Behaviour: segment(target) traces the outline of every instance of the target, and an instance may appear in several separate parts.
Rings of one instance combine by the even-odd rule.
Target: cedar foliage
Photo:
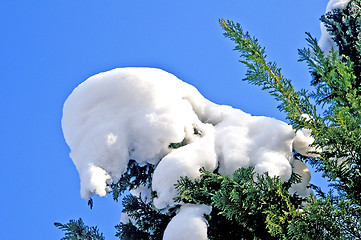
[[[182,177],[176,186],[179,194],[176,200],[180,202],[199,204],[204,204],[212,206],[212,213],[207,218],[209,226],[208,229],[208,238],[212,240],[215,239],[277,239],[284,235],[287,230],[288,223],[293,213],[298,211],[303,200],[296,195],[292,196],[287,192],[292,183],[298,182],[300,178],[294,175],[289,182],[283,182],[277,177],[270,177],[266,174],[255,176],[254,167],[237,169],[231,176],[220,176],[219,174],[208,172],[202,169],[200,179],[192,181],[187,177]]]
[[[119,225],[115,226],[117,230],[116,236],[124,240],[130,240],[134,239],[145,240],[154,240],[161,239],[164,231],[167,225],[174,216],[176,211],[179,208],[177,207],[168,210],[167,214],[162,213],[157,209],[153,206],[152,202],[147,202],[143,201],[141,197],[137,197],[132,195],[126,195],[123,200],[123,214],[127,214],[129,218],[128,223],[120,223]]]
[[[96,227],[90,227],[86,226],[81,218],[77,219],[79,220],[70,220],[69,223],[63,224],[55,222],[54,225],[61,230],[65,232],[65,236],[60,240],[104,240],[103,234],[99,232],[98,228]]]

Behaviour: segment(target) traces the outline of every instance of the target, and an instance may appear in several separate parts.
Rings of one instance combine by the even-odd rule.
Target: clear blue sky
[[[30,1],[21,0],[17,1],[0,1],[0,59],[1,79],[0,90],[1,102],[0,133],[1,138],[0,181],[0,238],[5,240],[26,239],[59,239],[63,234],[52,225],[54,221],[64,222],[81,217],[90,225],[98,225],[108,239],[115,239],[113,226],[119,223],[121,206],[109,197],[101,199],[96,197],[93,211],[88,208],[87,201],[80,198],[78,174],[69,156],[69,150],[63,138],[61,128],[62,104],[75,87],[91,75],[118,67],[143,66],[161,68],[174,74],[183,80],[197,87],[204,96],[214,102],[233,106],[255,115],[265,115],[284,120],[284,115],[276,109],[277,104],[267,93],[242,81],[246,69],[238,62],[238,54],[232,51],[234,44],[223,36],[217,20],[222,17],[238,22],[259,39],[260,43],[265,46],[270,60],[277,61],[285,76],[293,80],[297,88],[308,87],[310,79],[305,63],[298,63],[297,49],[305,46],[305,32],[309,30],[315,37],[320,37],[319,18],[325,10],[327,0],[278,1],[260,0],[184,0],[180,1],[152,0],[124,0],[82,1],[76,0]],[[319,179],[313,178],[312,183],[322,184]]]

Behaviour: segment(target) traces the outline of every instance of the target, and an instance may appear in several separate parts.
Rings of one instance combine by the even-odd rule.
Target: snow
[[[290,192],[291,194],[296,193],[301,197],[306,197],[310,195],[312,191],[309,187],[308,189],[307,187],[311,178],[310,172],[306,165],[301,161],[295,159],[292,164],[293,170],[293,172],[297,174],[301,177],[302,181],[299,183],[294,184],[290,190]]]
[[[174,186],[180,178],[182,176],[187,176],[191,179],[195,179],[201,175],[199,169],[203,167],[209,171],[213,171],[217,166],[217,157],[214,150],[214,127],[209,124],[205,124],[202,130],[205,132],[203,137],[199,138],[199,140],[177,149],[172,152],[163,158],[157,166],[153,175],[152,187],[154,191],[157,191],[158,197],[154,199],[154,206],[160,209],[175,205],[173,198],[177,196],[177,192]]]
[[[293,149],[299,153],[305,156],[317,157],[320,155],[317,153],[321,152],[319,150],[313,147],[310,147],[310,143],[311,145],[314,141],[314,139],[311,135],[311,133],[312,131],[308,129],[302,129],[296,132],[296,136],[293,142]]]
[[[266,117],[252,116],[237,109],[228,108],[223,110],[224,118],[222,122],[216,125],[217,132],[216,143],[216,151],[219,158],[219,171],[221,175],[229,175],[239,168],[244,167],[254,166],[257,173],[269,172],[270,176],[278,175],[284,180],[288,180],[292,172],[290,163],[292,160],[292,144],[295,134],[291,126],[275,119]]]
[[[125,212],[122,212],[120,219],[120,222],[125,224],[129,222],[130,220],[134,225],[135,223],[136,222],[131,220],[133,219]]]
[[[330,35],[327,31],[326,28],[322,22],[321,22],[320,26],[321,30],[321,36],[319,41],[319,45],[324,52],[327,53],[330,51],[333,46],[335,48],[336,46],[332,39]],[[340,9],[345,7],[350,1],[351,0],[330,0],[327,5],[326,9],[326,13],[335,9]]]
[[[169,144],[180,142],[185,138],[192,141],[189,133],[193,133],[193,125],[200,122],[188,101],[184,100],[181,89],[189,91],[190,86],[182,82],[172,75],[160,70],[143,68],[125,68],[97,74],[78,86],[68,98],[64,104],[62,124],[64,136],[71,150],[71,157],[79,173],[81,182],[81,194],[83,198],[89,198],[94,192],[103,197],[108,190],[105,186],[105,182],[117,181],[125,169],[129,159],[136,159],[140,164],[148,162],[156,165],[166,154],[170,153]],[[99,182],[95,182],[94,177],[99,173]]]
[[[203,97],[196,88],[180,80],[175,76],[160,69],[148,68],[119,68],[90,77],[73,91],[64,104],[62,124],[65,139],[71,150],[70,155],[79,173],[81,184],[81,197],[88,198],[95,194],[103,197],[110,191],[109,184],[117,182],[126,168],[129,159],[133,159],[140,164],[150,163],[156,165],[152,183],[152,190],[156,191],[158,197],[153,200],[157,209],[164,209],[175,205],[173,198],[177,195],[174,185],[182,175],[194,179],[200,176],[199,169],[203,167],[209,171],[218,169],[221,175],[229,175],[241,167],[254,166],[257,173],[267,172],[272,176],[279,176],[284,181],[289,179],[293,171],[304,177],[302,183],[295,184],[291,190],[305,197],[311,193],[307,188],[310,178],[307,167],[301,162],[293,159],[292,150],[294,149],[305,155],[314,150],[309,146],[313,141],[309,131],[301,130],[296,133],[292,127],[281,121],[267,117],[250,115],[238,109],[213,103]],[[206,239],[206,224],[202,214],[210,210],[204,206],[184,205],[168,226],[164,239],[185,239],[182,234],[177,235],[173,233],[187,231],[189,239]],[[142,187],[131,192],[149,199],[149,189]],[[181,143],[185,145],[175,149],[169,147],[171,143]]]
[[[163,240],[207,240],[207,226],[206,222],[204,218],[204,214],[210,214],[211,210],[210,206],[203,205],[185,204],[181,208],[175,217],[171,220],[166,229],[164,233]]]

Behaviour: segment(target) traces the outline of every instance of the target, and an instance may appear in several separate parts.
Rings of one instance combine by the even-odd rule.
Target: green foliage
[[[361,203],[361,181],[360,168],[361,164],[360,159],[361,146],[360,142],[361,138],[361,128],[360,107],[355,104],[361,100],[361,92],[352,87],[355,78],[352,64],[348,61],[344,62],[337,52],[333,50],[326,57],[318,46],[316,40],[309,35],[308,41],[312,50],[308,49],[300,50],[301,60],[308,62],[313,79],[311,83],[316,89],[311,96],[315,98],[318,103],[328,105],[323,118],[320,118],[317,124],[311,121],[306,127],[311,128],[316,139],[315,145],[324,150],[319,159],[309,159],[310,162],[330,180],[335,182],[335,187],[342,194],[346,194],[359,204]]]
[[[338,50],[344,61],[349,61],[352,63],[355,75],[357,76],[354,87],[359,87],[361,82],[360,75],[361,77],[361,38],[360,40],[361,32],[361,20],[360,16],[361,2],[360,0],[352,0],[345,8],[341,9],[337,9],[321,17],[321,20],[325,25],[328,31],[333,37],[333,41],[336,43]]]
[[[346,8],[335,10],[327,14],[321,18],[337,45],[337,50],[333,50],[327,55],[324,54],[317,44],[317,41],[308,34],[308,42],[311,49],[304,49],[299,51],[301,57],[300,61],[305,61],[308,65],[313,78],[311,84],[317,89],[310,95],[316,100],[318,104],[326,105],[325,113],[318,126],[310,121],[308,128],[312,129],[316,139],[315,144],[323,151],[319,159],[311,159],[311,163],[315,165],[328,179],[334,182],[334,185],[341,195],[345,197],[350,201],[360,206],[361,202],[361,161],[360,157],[361,149],[361,77],[360,72],[361,60],[360,39],[361,33],[360,0],[354,0],[349,3]]]
[[[148,163],[143,166],[141,166],[134,160],[129,160],[127,167],[127,169],[125,173],[123,173],[121,177],[117,183],[111,185],[113,197],[114,200],[117,201],[123,192],[127,190],[131,190],[136,188],[140,186],[141,185],[149,186],[150,187],[152,179],[152,177],[155,167],[154,165]]]
[[[296,92],[293,88],[291,82],[284,77],[275,63],[266,61],[265,49],[259,46],[256,38],[250,36],[248,32],[244,32],[240,26],[230,21],[220,21],[222,27],[225,31],[225,35],[236,43],[236,50],[241,53],[242,62],[247,66],[247,74],[244,80],[268,90],[280,104],[279,109],[285,112],[292,125],[295,129],[306,128],[312,130],[312,134],[315,139],[314,146],[321,151],[318,158],[301,157],[304,161],[308,161],[330,181],[333,188],[337,190],[337,195],[321,193],[318,198],[309,198],[307,204],[300,213],[295,215],[288,228],[289,239],[360,239],[361,230],[360,226],[361,218],[360,210],[361,198],[361,162],[360,158],[361,148],[361,45],[361,21],[360,14],[361,0],[353,0],[343,9],[334,10],[321,18],[338,47],[325,54],[318,45],[317,40],[307,33],[307,41],[310,47],[299,50],[300,60],[306,62],[309,67],[312,78],[311,85],[316,89],[310,92],[303,90]],[[317,113],[321,106],[323,110],[322,115]],[[311,100],[316,101],[313,105]],[[302,117],[307,114],[307,118]]]
[[[156,210],[152,204],[152,199],[148,199],[148,202],[144,202],[140,197],[130,195],[123,198],[123,212],[129,215],[130,218],[134,220],[134,225],[132,222],[122,223],[116,226],[117,231],[116,236],[122,239],[160,239],[166,226],[174,214],[174,211],[169,210],[168,214],[163,214]],[[111,185],[113,198],[116,202],[125,191],[134,189],[142,185],[150,187],[155,166],[151,164],[145,164],[144,166],[140,166],[135,160],[129,160],[126,171],[122,175],[118,182]],[[98,235],[102,238],[97,238],[98,229],[97,228],[85,226],[81,218],[77,221],[71,220],[68,224],[54,223],[56,226],[66,232],[64,240],[83,239],[87,240],[104,239],[103,235]],[[93,201],[90,197],[88,204],[92,209],[93,206]]]
[[[342,198],[339,202],[332,195],[324,198],[318,198],[312,197],[308,199],[308,204],[299,212],[295,215],[292,222],[288,227],[288,239],[296,240],[311,239],[309,240],[318,239],[322,239],[326,240],[331,239],[339,240],[346,239],[361,239],[359,216],[358,218],[354,216],[357,210],[354,205],[350,205],[350,202]]]
[[[61,230],[65,232],[65,236],[60,240],[102,240],[106,239],[104,238],[102,233],[99,233],[99,230],[95,227],[90,227],[86,226],[81,218],[80,217],[77,221],[75,220],[70,220],[69,223],[63,224],[55,222],[54,225]]]
[[[294,213],[297,212],[301,205],[302,199],[296,195],[292,196],[287,192],[292,183],[299,181],[299,178],[293,177],[291,182],[283,182],[277,177],[269,177],[268,174],[255,176],[253,167],[239,169],[231,176],[223,176],[203,170],[200,178],[192,181],[187,177],[181,178],[176,186],[179,194],[176,200],[180,202],[211,205],[213,208],[211,215],[207,217],[209,225],[214,227],[208,227],[208,237],[211,239],[217,239],[225,233],[230,234],[226,239],[275,239],[282,238],[287,232],[287,227]]]
[[[175,214],[178,207],[170,209],[166,214],[161,213],[160,211],[153,206],[152,202],[144,202],[141,197],[137,197],[132,195],[124,196],[123,203],[123,214],[127,214],[130,220],[126,223],[121,223],[116,226],[117,230],[116,236],[120,238],[126,240],[128,239],[151,240],[161,239],[164,231],[167,225],[171,219]]]
[[[247,66],[247,71],[245,80],[254,85],[261,86],[263,90],[267,90],[280,102],[279,109],[288,113],[287,117],[292,121],[298,120],[301,114],[310,114],[314,115],[315,109],[310,103],[305,91],[295,92],[292,86],[291,81],[283,76],[280,69],[275,62],[268,62],[266,59],[265,49],[261,47],[256,38],[251,36],[248,32],[243,31],[240,24],[220,19],[220,23],[225,32],[224,35],[234,41],[236,44],[235,50],[240,52],[241,62]]]
[[[147,163],[143,166],[141,166],[134,160],[130,159],[128,162],[126,171],[121,176],[117,183],[111,184],[112,193],[114,201],[118,201],[120,196],[127,190],[131,190],[136,188],[142,185],[150,187],[151,185],[152,177],[155,167],[154,165]],[[94,202],[91,197],[88,201],[88,205],[92,210]]]
[[[304,90],[296,92],[289,81],[282,76],[275,63],[266,62],[265,50],[261,48],[256,39],[245,33],[239,25],[232,22],[221,20],[221,25],[226,32],[225,35],[236,42],[236,50],[240,51],[245,63],[248,68],[246,80],[253,84],[260,85],[265,89],[269,89],[276,99],[281,102],[280,109],[286,113],[292,124],[296,129],[304,127],[310,129],[316,140],[315,146],[323,150],[320,159],[309,160],[332,181],[335,181],[337,190],[348,195],[359,204],[361,199],[360,150],[361,131],[360,127],[361,97],[360,73],[358,69],[360,63],[360,36],[361,32],[360,23],[360,1],[352,1],[345,9],[332,12],[322,18],[339,46],[339,51],[332,50],[329,54],[325,54],[318,45],[316,40],[309,33],[307,39],[310,48],[299,50],[300,56],[300,61],[305,61],[308,65],[313,78],[311,85],[315,86],[316,90],[310,93]],[[310,98],[315,99],[316,104],[324,106],[325,111],[322,117],[316,113],[316,105],[311,104]],[[306,114],[311,118],[307,121],[299,115]]]

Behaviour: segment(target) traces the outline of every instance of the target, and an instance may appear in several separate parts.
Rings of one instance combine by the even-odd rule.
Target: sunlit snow
[[[285,181],[289,179],[293,171],[302,176],[304,180],[290,190],[304,196],[310,195],[310,191],[307,187],[310,177],[308,169],[302,162],[293,159],[292,151],[296,150],[305,155],[312,150],[309,146],[313,141],[309,131],[303,130],[296,133],[289,125],[273,118],[251,115],[229,106],[218,105],[207,100],[192,86],[180,80],[171,74],[159,69],[147,68],[119,68],[93,76],[78,86],[64,103],[62,125],[65,138],[71,150],[70,155],[79,173],[81,184],[81,197],[90,198],[94,193],[104,197],[110,191],[109,184],[117,181],[125,170],[129,159],[134,159],[140,164],[150,163],[156,165],[151,189],[156,191],[158,197],[154,199],[155,206],[160,209],[167,208],[175,204],[173,200],[177,193],[173,186],[182,175],[194,179],[200,176],[199,168],[211,171],[217,169],[222,176],[231,174],[240,167],[254,166],[257,173],[267,172],[272,176],[278,176]],[[178,223],[188,220],[195,223],[199,230],[191,233],[201,237],[189,239],[206,239],[206,225],[202,215],[210,209],[203,206],[185,205],[171,222],[165,233],[165,239],[175,239],[171,232],[183,231],[180,229],[176,230]],[[143,197],[149,195],[149,189],[145,187],[131,191],[137,195],[141,193]],[[169,147],[171,143],[181,143],[185,145],[175,149]],[[185,229],[194,229],[190,224],[181,226]]]
[[[207,240],[207,225],[203,215],[210,214],[212,207],[204,205],[184,204],[180,209],[176,216],[171,220],[166,229],[164,233],[163,240]]]

